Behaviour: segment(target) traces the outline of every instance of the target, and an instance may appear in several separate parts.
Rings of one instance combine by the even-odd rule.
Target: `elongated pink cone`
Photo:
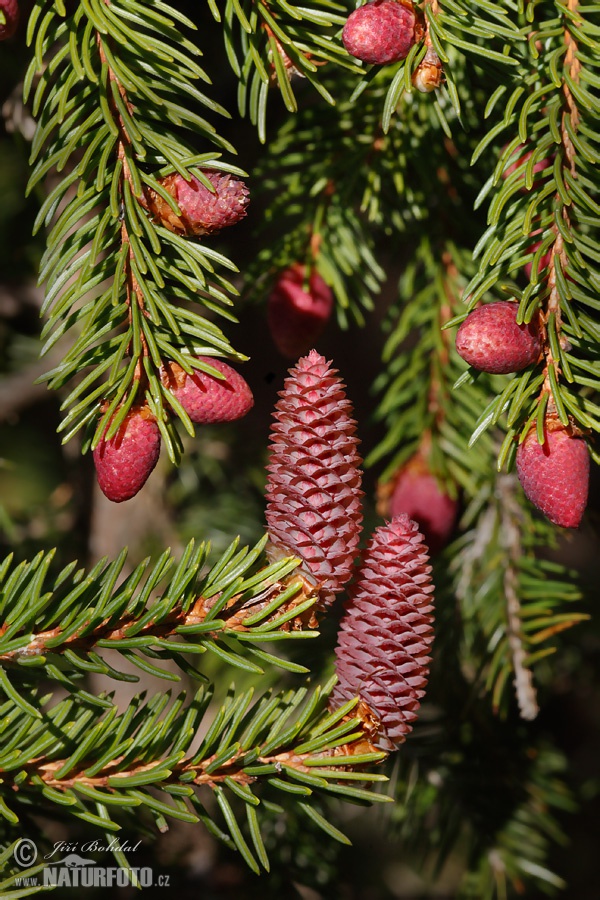
[[[296,264],[281,273],[268,297],[267,318],[270,332],[278,349],[284,356],[295,358],[307,352],[314,344],[324,329],[331,315],[333,307],[333,296],[332,291],[316,271],[312,270],[308,283],[308,290],[304,290],[305,266]]]
[[[99,485],[105,495],[114,502],[122,502],[130,499],[138,493],[149,477],[159,458],[161,440],[159,428],[152,414],[145,407],[130,411],[115,436],[107,441],[101,440],[93,452],[93,457]]]
[[[374,0],[356,9],[348,17],[342,33],[342,41],[348,53],[364,62],[374,64],[388,64],[404,59],[417,39],[416,33],[417,17],[411,3],[403,3],[396,0]]]
[[[266,516],[271,547],[270,556],[297,555],[303,560],[302,571],[309,581],[326,594],[339,592],[350,578],[359,540],[362,519],[360,458],[357,452],[356,426],[343,384],[327,361],[313,350],[292,368],[276,405],[271,435]]]
[[[419,455],[408,462],[396,477],[390,504],[390,516],[395,517],[401,514],[407,515],[416,522],[423,535],[431,553],[437,553],[448,543],[454,527],[458,511],[458,501],[449,496],[442,488],[436,478],[428,469],[423,459]]]
[[[476,369],[495,374],[506,374],[519,371],[536,362],[541,353],[541,341],[538,327],[534,321],[528,324],[517,325],[518,303],[502,301],[488,304],[471,311],[459,328],[456,338],[456,348],[460,356]]]
[[[214,187],[214,194],[200,180],[194,177],[188,182],[179,174],[170,175],[161,180],[161,184],[175,199],[181,211],[181,216],[177,216],[166,201],[159,194],[152,190],[147,194],[148,205],[153,215],[167,228],[175,233],[198,236],[220,232],[224,228],[236,224],[244,218],[249,201],[249,192],[244,182],[232,175],[207,170],[202,172]]]
[[[517,450],[516,465],[518,476],[527,498],[553,523],[563,527],[576,528],[580,523],[587,504],[590,463],[587,445],[583,438],[573,436],[559,424],[552,423],[546,428],[544,444],[538,444],[536,428],[532,429]]]
[[[0,22],[0,41],[10,38],[14,35],[18,27],[20,16],[20,12],[18,0],[0,0],[0,12],[4,17],[4,22]]]
[[[198,359],[214,368],[225,376],[222,380],[198,370],[189,376],[178,364],[170,363],[163,370],[163,381],[183,407],[193,422],[199,424],[207,424],[234,421],[246,415],[254,404],[253,394],[244,378],[230,366],[222,360],[200,356]]]
[[[380,723],[375,742],[385,749],[393,749],[404,741],[411,729],[427,685],[433,630],[431,569],[426,545],[416,523],[405,515],[400,515],[387,524],[377,528],[363,555],[363,562],[357,579],[352,588],[338,635],[338,643],[335,651],[338,682],[331,695],[330,706],[334,710],[358,694]]]

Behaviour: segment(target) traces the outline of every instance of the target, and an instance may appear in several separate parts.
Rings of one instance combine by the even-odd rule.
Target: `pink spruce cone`
[[[0,13],[3,14],[5,21],[0,23],[0,41],[10,38],[14,35],[18,27],[20,16],[20,10],[17,0],[0,0]]]
[[[472,311],[459,327],[456,338],[456,348],[460,356],[476,369],[493,374],[506,374],[519,371],[538,361],[541,350],[541,340],[538,326],[535,320],[527,324],[517,324],[518,304],[513,302],[500,301],[487,304]]]
[[[433,630],[431,569],[426,545],[416,523],[403,514],[376,530],[364,553],[362,565],[352,589],[340,627],[335,655],[338,680],[330,699],[330,707],[334,710],[358,695],[380,722],[374,742],[385,749],[393,749],[404,741],[411,729],[427,685]]]
[[[190,376],[177,364],[172,362],[163,367],[161,375],[163,382],[186,411],[192,422],[199,424],[230,422],[241,418],[247,414],[254,404],[253,394],[244,378],[230,366],[221,360],[207,357],[198,357],[198,360],[209,365],[224,375],[222,380],[196,369]]]
[[[580,523],[587,504],[589,485],[590,460],[587,445],[584,439],[573,435],[557,421],[550,420],[546,425],[544,443],[539,445],[536,428],[532,429],[517,450],[516,465],[518,476],[527,498],[553,523],[563,527],[576,528]]]
[[[391,498],[389,513],[393,518],[403,513],[415,521],[422,532],[431,553],[437,553],[446,546],[454,528],[459,504],[443,490],[435,476],[431,473],[422,457],[417,454],[401,470],[396,477]]]
[[[302,573],[321,593],[321,603],[328,604],[350,578],[362,523],[360,458],[357,452],[356,424],[351,415],[352,407],[344,392],[344,385],[324,358],[313,350],[291,369],[275,409],[271,438],[266,516],[271,546],[268,551],[271,558],[294,554],[302,559]]]
[[[208,170],[203,172],[215,189],[214,194],[198,179],[194,177],[188,182],[178,173],[167,176],[161,180],[161,184],[175,199],[181,211],[181,216],[176,215],[165,200],[154,191],[150,191],[147,200],[150,211],[164,226],[175,233],[198,236],[215,233],[226,227],[236,224],[246,216],[246,211],[249,201],[249,192],[244,182],[231,175]]]
[[[369,64],[390,64],[405,58],[414,44],[419,38],[421,30],[413,5],[409,0],[374,0],[354,10],[348,18],[342,32],[342,41],[346,50],[355,57]]]
[[[308,281],[308,291],[304,290],[305,266],[301,264],[295,264],[280,274],[268,299],[267,318],[269,329],[277,348],[284,356],[295,358],[307,352],[321,334],[330,317],[333,306],[333,292],[317,272],[313,270]]]
[[[161,440],[159,429],[155,419],[147,408],[141,407],[129,412],[116,434],[106,442],[103,438],[92,452],[99,485],[106,497],[113,502],[122,502],[128,500],[137,494],[143,486],[157,463],[159,457]]]

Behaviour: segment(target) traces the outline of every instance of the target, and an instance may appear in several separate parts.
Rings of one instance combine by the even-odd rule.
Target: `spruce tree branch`
[[[540,401],[546,393],[552,398],[553,391],[549,373],[550,367],[554,370],[556,382],[561,375],[560,360],[555,359],[547,329],[553,328],[559,341],[561,340],[562,322],[561,300],[557,284],[556,266],[558,259],[562,273],[566,273],[569,263],[561,231],[555,223],[552,227],[555,236],[550,259],[547,283],[549,294],[542,312],[542,323],[546,326],[543,350],[545,359],[544,382],[540,396]],[[580,118],[579,110],[567,79],[563,79],[562,89],[564,100],[560,132],[564,157],[573,179],[577,178],[577,154],[567,126],[568,118],[573,134],[577,134]],[[574,84],[578,84],[581,68],[577,53],[577,44],[570,27],[570,19],[565,29],[564,38],[566,49],[563,66]],[[573,230],[568,206],[563,202],[559,191],[555,198],[568,233]],[[568,0],[567,7],[570,13],[576,14],[580,0]],[[555,403],[551,401],[548,411],[555,412]]]
[[[121,113],[113,96],[108,102],[114,120],[117,124],[119,134],[116,151],[117,159],[121,162],[120,191],[122,217],[120,233],[121,239],[121,248],[127,248],[125,260],[126,303],[129,311],[128,317],[130,326],[133,325],[131,310],[132,302],[136,302],[143,316],[147,315],[144,306],[143,295],[132,267],[132,262],[136,262],[127,224],[127,219],[124,213],[125,207],[124,189],[127,181],[131,191],[131,196],[138,200],[131,173],[126,149],[131,146],[131,141]],[[107,68],[109,83],[115,84],[120,95],[131,117],[134,113],[134,109],[128,98],[127,93],[111,66],[104,50],[104,40],[110,40],[97,32],[96,38],[101,65]],[[144,376],[143,361],[138,359],[134,377],[138,383]],[[148,356],[148,348],[146,338],[142,330],[140,337],[143,357]],[[128,350],[131,354],[133,340],[133,336]],[[139,203],[143,208],[143,215],[145,211],[146,203]],[[110,6],[110,0],[103,0],[106,6]]]

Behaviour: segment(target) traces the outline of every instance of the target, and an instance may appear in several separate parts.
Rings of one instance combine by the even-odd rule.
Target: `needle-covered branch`
[[[36,718],[28,717],[10,698],[0,708],[3,724],[1,759],[0,816],[14,825],[31,806],[49,812],[57,803],[63,812],[113,833],[144,811],[159,830],[165,831],[168,817],[191,823],[201,821],[217,836],[238,849],[250,868],[270,867],[259,826],[262,798],[280,794],[295,803],[333,838],[348,841],[312,807],[313,797],[330,796],[361,804],[390,799],[362,785],[386,780],[384,775],[371,774],[364,768],[386,757],[367,741],[353,712],[354,700],[332,714],[322,709],[333,682],[321,688],[266,694],[253,703],[253,691],[230,693],[199,744],[197,739],[212,696],[202,687],[186,706],[184,693],[171,700],[170,693],[159,694],[147,702],[144,694],[135,698],[123,714],[106,697],[102,713],[88,701],[72,697],[51,705],[51,697],[31,698],[41,708]],[[208,787],[214,792],[220,812],[220,823],[206,809],[197,788]],[[250,839],[243,835],[238,819],[243,812],[250,826]]]
[[[239,547],[236,540],[204,575],[209,547],[191,542],[177,561],[168,550],[152,563],[148,558],[123,577],[126,550],[114,562],[101,561],[88,572],[71,564],[57,574],[50,573],[54,553],[40,554],[31,562],[13,566],[9,557],[2,566],[0,584],[1,606],[0,653],[1,679],[5,689],[37,674],[53,678],[75,691],[83,674],[95,671],[125,681],[138,681],[137,677],[120,671],[103,658],[105,650],[114,650],[140,670],[175,682],[180,679],[160,663],[174,658],[181,669],[196,677],[202,677],[184,656],[209,651],[226,662],[250,672],[261,673],[263,664],[277,665],[294,672],[307,672],[304,666],[276,657],[261,647],[286,638],[315,638],[316,632],[298,629],[303,618],[308,619],[316,598],[294,574],[299,560],[285,557],[270,565],[262,554],[266,538],[253,548]]]
[[[30,190],[38,189],[54,171],[62,174],[39,211],[36,228],[51,227],[39,279],[46,283],[44,352],[70,329],[75,340],[61,362],[47,375],[51,389],[76,383],[62,405],[67,414],[60,426],[67,440],[85,425],[84,449],[116,433],[132,407],[146,406],[156,420],[173,459],[179,454],[180,442],[170,416],[179,416],[192,434],[192,422],[159,376],[163,363],[175,362],[191,374],[198,355],[237,355],[212,316],[230,318],[231,294],[237,293],[222,272],[236,266],[206,242],[176,234],[151,213],[149,204],[156,195],[178,215],[177,196],[169,192],[169,178],[194,179],[210,193],[218,190],[209,178],[211,172],[244,173],[220,159],[221,151],[236,152],[218,133],[207,117],[229,114],[196,85],[210,80],[197,61],[202,51],[179,30],[196,26],[167,4],[149,7],[132,0],[93,0],[68,11],[60,4],[36,3],[29,22],[28,39],[36,50],[25,80],[25,93],[39,122],[32,146]],[[201,153],[191,140],[206,145]]]

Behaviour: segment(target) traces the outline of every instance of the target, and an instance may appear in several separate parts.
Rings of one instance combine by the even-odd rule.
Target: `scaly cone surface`
[[[360,458],[357,451],[356,424],[352,416],[352,406],[345,393],[342,381],[324,358],[313,350],[291,369],[275,409],[271,438],[266,514],[270,543],[267,551],[271,558],[284,555],[296,555],[302,559],[302,574],[320,594],[321,603],[328,604],[350,578],[359,540],[362,519]]]
[[[155,218],[169,230],[183,235],[198,236],[216,233],[227,227],[236,224],[244,218],[249,201],[249,192],[244,182],[231,175],[207,170],[202,173],[214,187],[214,194],[200,180],[194,177],[188,182],[179,174],[168,175],[160,183],[172,196],[178,205],[182,215],[177,216],[166,201],[156,191],[149,191],[148,205]]]
[[[129,413],[114,436],[108,440],[102,439],[93,452],[93,457],[99,484],[106,497],[114,502],[122,502],[130,499],[140,491],[157,463],[160,453],[161,438],[159,428],[154,417],[145,406],[133,410]]]
[[[519,304],[514,302],[501,301],[487,304],[472,311],[459,327],[456,338],[456,349],[463,359],[478,370],[494,374],[507,374],[519,371],[536,362],[540,355],[542,346],[537,319],[527,324],[517,324]]]
[[[546,424],[543,445],[538,442],[536,428],[532,429],[517,450],[516,465],[518,476],[527,498],[553,523],[560,526],[574,528],[580,524],[588,500],[590,460],[587,445],[584,439],[573,435],[558,422],[551,419]]]
[[[385,749],[395,749],[411,730],[427,684],[433,631],[431,570],[427,547],[416,523],[404,514],[377,529],[365,551],[358,577],[352,588],[340,629],[335,653],[338,682],[331,696],[330,705],[333,710],[358,695],[375,718],[378,727],[371,740]]]
[[[405,58],[413,45],[420,37],[421,30],[412,2],[399,0],[374,0],[354,10],[348,18],[342,32],[342,41],[348,53],[364,62],[374,64],[390,64]]]
[[[172,362],[165,365],[161,372],[162,381],[171,391],[190,417],[191,421],[197,424],[208,424],[234,421],[246,415],[254,404],[253,394],[245,379],[235,370],[222,360],[206,357],[198,357],[199,361],[205,363],[220,372],[225,378],[220,379],[196,369],[190,376],[176,363]]]

